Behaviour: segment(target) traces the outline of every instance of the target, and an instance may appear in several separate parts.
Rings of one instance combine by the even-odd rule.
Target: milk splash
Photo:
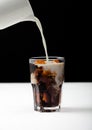
[[[34,16],[34,21],[35,21],[38,28],[41,34],[43,46],[45,51],[46,59],[47,63],[49,59],[48,58],[47,47],[45,38],[43,32],[42,26],[40,20],[38,18]]]

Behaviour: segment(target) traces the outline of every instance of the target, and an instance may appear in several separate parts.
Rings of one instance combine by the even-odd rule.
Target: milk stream
[[[36,17],[34,15],[34,19],[37,26],[40,32],[42,39],[43,46],[45,51],[46,59],[47,63],[49,59],[48,57],[47,48],[47,47],[45,38],[43,32],[42,26],[40,20]]]

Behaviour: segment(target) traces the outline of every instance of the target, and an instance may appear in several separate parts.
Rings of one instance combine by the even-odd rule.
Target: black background
[[[47,45],[48,50],[48,54],[51,55],[64,56],[65,58],[65,82],[90,82],[92,81],[92,77],[91,75],[92,71],[91,66],[92,68],[91,57],[91,47],[88,32],[88,22],[86,22],[87,17],[86,10],[82,11],[81,10],[76,8],[76,10],[72,5],[72,1],[64,1],[64,3],[62,3],[58,1],[52,1],[52,3],[49,2],[49,0],[38,0],[40,1],[34,0],[30,0],[31,5],[33,9],[35,16],[38,17],[42,24],[43,30]],[[30,82],[29,71],[29,58],[30,58],[34,56],[40,56],[45,55],[43,47],[40,33],[35,23],[27,21],[28,22],[25,22],[19,23],[3,30],[0,30],[0,82]]]

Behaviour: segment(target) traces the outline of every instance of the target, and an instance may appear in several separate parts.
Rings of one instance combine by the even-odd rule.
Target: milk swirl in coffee
[[[47,62],[45,58],[41,57],[39,58],[35,57],[32,59],[31,57],[30,62],[30,80],[33,88],[34,102],[34,108],[35,110],[44,111],[48,111],[48,108],[50,112],[51,111],[56,110],[56,107],[58,110],[61,102],[61,96],[62,86],[64,78],[64,59],[62,58],[56,57],[58,58],[54,57],[49,57],[49,62]]]

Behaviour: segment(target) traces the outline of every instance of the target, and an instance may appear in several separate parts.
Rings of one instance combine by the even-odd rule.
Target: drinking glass
[[[34,110],[42,112],[46,112],[59,111],[61,107],[62,88],[62,87],[64,80],[64,69],[65,61],[64,57],[54,56],[49,56],[49,58],[47,62],[45,56],[42,57],[32,57],[29,59],[30,75],[30,79],[33,90],[34,109]]]

